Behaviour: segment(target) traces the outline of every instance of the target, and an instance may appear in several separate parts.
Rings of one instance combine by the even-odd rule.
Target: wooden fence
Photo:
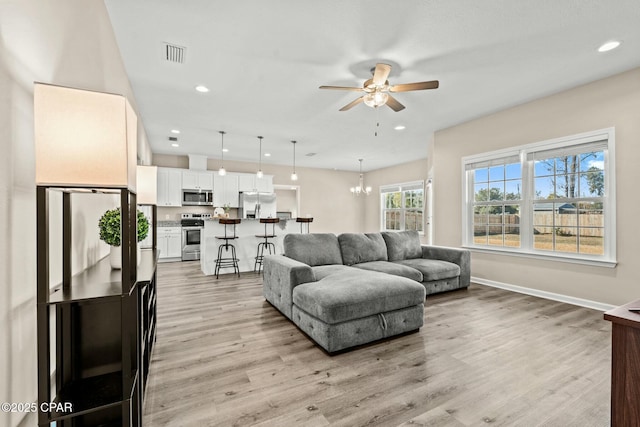
[[[574,213],[560,214],[555,214],[555,224],[554,222],[554,212],[536,212],[533,217],[534,233],[539,234],[551,234],[555,228],[557,234],[564,235],[576,235],[579,226],[581,236],[603,237],[604,233],[604,218],[602,213],[582,213],[578,215]],[[487,224],[490,235],[503,233],[503,224],[505,234],[519,234],[520,218],[518,214],[495,214],[481,215],[474,215],[474,225],[479,226]],[[484,234],[484,231],[480,231],[476,234]]]

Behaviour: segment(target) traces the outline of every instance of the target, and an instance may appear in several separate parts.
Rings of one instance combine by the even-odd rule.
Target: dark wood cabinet
[[[637,426],[640,419],[640,313],[628,311],[629,307],[640,307],[640,300],[638,300],[606,312],[604,318],[612,322],[612,356],[611,389],[611,425],[615,427],[630,426]]]
[[[38,274],[37,283],[38,375],[39,426],[48,426],[55,421],[57,426],[95,426],[100,425],[141,426],[144,388],[155,335],[156,302],[155,285],[157,252],[154,248],[141,251],[139,263],[136,247],[136,194],[126,189],[62,188],[37,186],[37,203]],[[72,193],[88,191],[119,194],[122,214],[122,270],[112,270],[108,257],[77,274],[71,275],[71,255]],[[50,284],[49,223],[49,198],[52,191],[62,192],[62,284],[52,288]],[[42,411],[41,403],[59,402],[58,411]],[[153,223],[155,227],[156,210],[153,206]]]

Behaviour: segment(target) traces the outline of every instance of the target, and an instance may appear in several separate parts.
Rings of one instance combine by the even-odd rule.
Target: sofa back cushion
[[[338,236],[343,262],[346,265],[352,265],[366,262],[381,261],[387,261],[387,248],[385,242],[380,233],[369,233],[365,234],[359,233],[345,233]]]
[[[342,264],[342,258],[340,250],[340,246],[336,235],[328,233],[315,233],[311,234],[287,234],[284,238],[283,242],[284,250],[284,255],[288,257],[311,266],[327,265],[334,264]]]
[[[413,230],[409,231],[391,232],[381,232],[382,236],[386,244],[388,260],[391,261],[398,261],[408,259],[422,258],[422,250],[418,232]]]

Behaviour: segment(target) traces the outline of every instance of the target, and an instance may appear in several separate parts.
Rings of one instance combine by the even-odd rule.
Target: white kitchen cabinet
[[[255,178],[255,185],[257,192],[264,193],[274,193],[273,180],[273,175],[263,175],[263,178]]]
[[[246,173],[238,173],[238,183],[239,181],[238,188],[239,192],[251,192],[255,191],[255,175]]]
[[[157,241],[158,250],[160,251],[159,256],[160,259],[175,258],[181,258],[182,254],[181,227],[158,227],[157,235],[158,243]]]
[[[264,175],[263,178],[258,178],[255,174],[242,173],[238,174],[239,182],[239,192],[252,192],[271,193],[274,191],[273,184],[273,175]]]
[[[213,190],[213,173],[204,171],[182,170],[182,189],[189,190]]]
[[[222,207],[226,205],[232,208],[237,208],[239,205],[239,174],[233,173],[228,173],[223,176],[216,175],[214,178],[213,203],[214,207]]]
[[[158,183],[157,188],[157,206],[170,206],[177,207],[181,206],[182,194],[182,170],[174,168],[160,168],[159,166],[157,174]]]

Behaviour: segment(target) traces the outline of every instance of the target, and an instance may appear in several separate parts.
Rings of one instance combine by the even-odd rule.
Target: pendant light
[[[263,173],[261,168],[262,148],[262,141],[263,137],[262,136],[258,136],[259,142],[259,168],[256,174],[257,178],[261,179],[262,177],[263,179]]]
[[[218,173],[221,177],[222,176],[226,175],[226,171],[224,167],[224,137],[225,131],[218,131],[221,135],[221,166],[219,169]]]
[[[293,171],[291,175],[291,180],[293,181],[297,181],[298,179],[295,166],[295,157],[296,159],[295,152],[295,148],[297,141],[294,140],[290,142],[293,144]]]
[[[353,194],[357,196],[364,192],[365,195],[369,195],[372,191],[372,189],[369,185],[369,187],[365,187],[364,185],[364,181],[362,169],[362,163],[363,159],[358,159],[360,164],[359,171],[359,179],[358,186],[354,187],[351,187],[350,190]]]

